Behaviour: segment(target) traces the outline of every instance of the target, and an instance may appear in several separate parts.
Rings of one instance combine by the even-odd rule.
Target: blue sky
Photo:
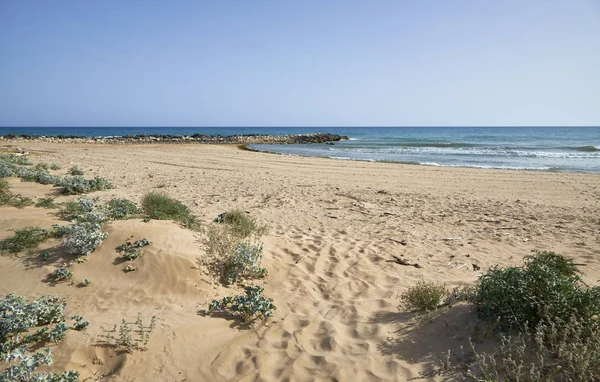
[[[499,0],[495,1],[427,0],[297,0],[230,1],[188,0],[0,0],[0,126],[291,126],[600,125],[600,0]]]

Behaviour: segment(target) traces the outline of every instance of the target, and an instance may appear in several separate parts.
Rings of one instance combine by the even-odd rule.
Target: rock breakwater
[[[317,133],[313,134],[277,135],[261,135],[257,134],[221,136],[219,135],[206,135],[196,134],[187,136],[177,135],[144,135],[146,134],[128,136],[108,137],[57,136],[46,136],[16,135],[12,134],[0,136],[0,142],[13,141],[18,142],[22,141],[39,142],[62,143],[113,144],[137,144],[160,143],[192,143],[217,144],[306,144],[332,142],[349,139],[348,137],[335,134],[325,133]]]

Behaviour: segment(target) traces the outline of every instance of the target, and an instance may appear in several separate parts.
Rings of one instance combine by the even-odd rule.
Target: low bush
[[[524,267],[510,267],[504,268],[494,267],[481,277],[477,292],[472,300],[477,310],[478,316],[483,319],[497,321],[500,329],[520,329],[526,324],[533,328],[546,316],[553,320],[558,319],[567,322],[572,315],[576,315],[579,319],[590,322],[597,319],[600,314],[600,287],[590,288],[582,280],[572,260],[552,252],[537,252],[532,256],[526,257]]]
[[[271,299],[267,299],[262,295],[264,288],[252,285],[247,285],[244,289],[245,294],[232,297],[225,297],[220,300],[212,300],[209,306],[209,312],[226,312],[240,317],[244,322],[248,322],[271,316],[273,311],[277,309]]]
[[[89,222],[72,224],[63,239],[63,243],[68,253],[79,256],[86,256],[93,252],[104,240],[108,235],[108,233],[102,231],[100,225]]]
[[[102,178],[96,177],[93,179],[86,179],[81,176],[73,176],[71,177],[66,177],[58,181],[55,185],[59,186],[64,188],[64,193],[68,195],[75,194],[81,194],[110,189],[112,188],[112,184],[109,180]]]
[[[15,176],[17,171],[18,167],[13,164],[9,162],[4,161],[0,161],[0,178]]]
[[[23,166],[27,166],[32,165],[32,162],[26,156],[8,155],[0,155],[0,162],[4,162],[9,163],[16,165]]]
[[[11,237],[0,240],[0,252],[18,253],[24,250],[30,250],[35,248],[48,238],[48,231],[38,227],[27,227],[19,230],[14,230],[15,234]]]
[[[53,360],[49,349],[38,351],[39,347],[48,342],[59,342],[64,339],[68,330],[81,330],[89,325],[81,316],[74,316],[70,318],[75,324],[71,327],[67,326],[64,313],[66,306],[66,301],[55,296],[44,296],[29,303],[25,298],[11,293],[0,301],[0,359],[11,364],[0,373],[0,381],[16,381],[21,382],[38,381],[74,382],[79,380],[77,372],[67,371],[60,374],[49,372],[35,372],[39,366],[52,364]],[[36,353],[29,353],[36,350]]]
[[[122,220],[131,218],[136,216],[142,213],[142,210],[138,207],[136,203],[130,200],[123,198],[113,198],[107,202],[105,207],[107,212],[108,218],[116,220]]]
[[[408,288],[400,297],[401,301],[403,307],[411,311],[432,311],[439,307],[443,300],[448,294],[445,286],[421,280],[413,286]]]
[[[46,197],[44,198],[40,198],[35,204],[36,207],[41,208],[52,209],[57,207],[57,206],[54,202],[54,198],[52,197]]]
[[[76,166],[71,166],[73,167],[69,168],[68,173],[69,175],[76,176],[84,175],[84,174],[83,170],[82,170]]]
[[[196,230],[199,229],[199,222],[196,216],[193,215],[188,207],[181,202],[164,193],[156,192],[150,192],[145,194],[142,200],[142,210],[150,219],[161,220],[171,220],[179,222],[187,228]]]
[[[59,170],[61,169],[60,165],[56,164],[57,163],[53,163],[50,165],[50,169],[53,170]]]
[[[248,237],[252,234],[255,234],[259,236],[266,232],[266,226],[259,225],[256,220],[240,210],[235,210],[223,213],[214,219],[214,222],[228,224],[231,226],[234,234],[242,238]]]
[[[258,245],[254,245],[249,243],[240,243],[235,246],[234,252],[230,256],[226,258],[222,266],[222,274],[223,278],[227,283],[232,284],[244,279],[264,278],[268,273],[266,269],[259,266],[263,255],[263,249],[262,244]]]
[[[179,221],[191,214],[191,212],[188,207],[181,202],[164,193],[154,192],[150,192],[143,196],[142,205],[143,210],[151,219],[160,220],[170,220]]]

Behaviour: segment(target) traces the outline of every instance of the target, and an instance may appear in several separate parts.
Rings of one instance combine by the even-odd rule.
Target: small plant
[[[36,207],[41,208],[52,209],[57,207],[55,203],[54,202],[54,198],[52,197],[46,197],[38,200],[35,205]]]
[[[146,238],[142,238],[144,239],[134,241],[136,242],[127,241],[123,244],[114,249],[120,254],[122,254],[125,259],[130,261],[136,259],[142,255],[140,249],[150,244],[150,242]]]
[[[85,278],[81,284],[81,287],[86,287],[90,285],[91,283],[91,281],[90,280],[86,278],[86,280]]]
[[[222,212],[213,222],[229,224],[232,228],[234,234],[239,237],[244,238],[249,236],[254,233],[259,236],[266,232],[266,227],[258,224],[255,219],[251,217],[241,210],[235,210],[223,213]]]
[[[108,337],[114,339],[114,344],[115,348],[124,350],[130,354],[133,350],[139,350],[144,351],[149,341],[150,335],[155,327],[156,316],[152,316],[151,320],[149,325],[144,325],[141,313],[138,314],[135,324],[130,324],[123,318],[121,324],[119,327],[119,333],[118,337],[110,336]],[[117,333],[116,324],[111,333]],[[137,332],[137,337],[131,334]]]
[[[161,220],[172,220],[182,223],[186,228],[195,229],[199,229],[199,223],[197,218],[191,212],[188,207],[181,202],[171,197],[164,193],[154,192],[149,192],[142,198],[142,208],[144,212],[150,219]]]
[[[266,269],[259,266],[262,259],[263,253],[262,244],[258,245],[254,245],[247,243],[239,243],[235,248],[233,254],[226,259],[223,265],[223,277],[227,283],[232,284],[238,282],[240,279],[244,278],[248,279],[265,277],[268,273]]]
[[[129,264],[122,270],[126,273],[133,272],[137,270],[137,267],[133,266],[130,264]]]
[[[47,261],[50,257],[50,252],[47,250],[45,250],[40,252],[40,257],[43,261]]]
[[[24,250],[30,250],[36,247],[48,238],[48,231],[38,227],[27,227],[22,229],[16,230],[14,235],[0,241],[0,252],[18,253]]]
[[[70,168],[69,167],[68,173],[69,175],[76,176],[84,175],[84,172],[80,168],[75,165]]]
[[[71,271],[64,267],[60,268],[58,268],[51,273],[52,276],[55,280],[60,281],[64,281],[70,279],[73,275]]]
[[[448,294],[445,286],[436,284],[432,282],[426,282],[422,280],[417,282],[417,284],[411,287],[401,295],[402,306],[411,311],[430,311],[438,308],[443,298]]]
[[[60,170],[61,168],[58,164],[54,163],[53,163],[50,165],[50,169],[53,170]]]
[[[112,198],[106,205],[107,214],[110,219],[119,220],[127,219],[133,217],[142,213],[142,210],[138,207],[136,203],[130,200],[123,198]]]
[[[213,300],[209,306],[209,312],[226,311],[240,317],[244,322],[248,322],[271,316],[272,313],[276,308],[271,299],[267,299],[262,296],[264,288],[252,285],[248,285],[244,288],[245,294],[232,297],[226,297],[220,300]]]

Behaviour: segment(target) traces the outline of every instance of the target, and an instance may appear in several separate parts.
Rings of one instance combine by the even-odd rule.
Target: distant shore
[[[32,142],[67,143],[80,143],[125,144],[164,143],[192,143],[215,144],[305,144],[331,142],[350,139],[346,136],[327,133],[315,133],[311,134],[276,135],[254,134],[230,135],[227,136],[194,134],[192,135],[149,135],[143,134],[137,135],[98,137],[70,136],[61,135],[53,136],[29,135],[21,135],[11,134],[0,136],[0,141],[17,142],[23,141]]]

